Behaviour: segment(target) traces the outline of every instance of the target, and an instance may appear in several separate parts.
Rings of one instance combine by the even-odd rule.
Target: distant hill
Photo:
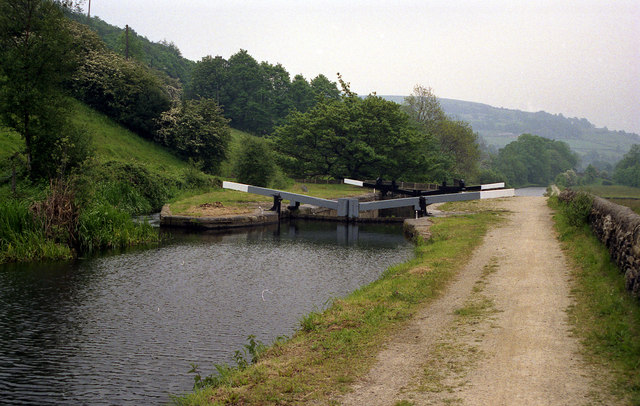
[[[638,134],[621,131],[612,131],[605,128],[597,128],[585,118],[568,118],[560,114],[555,115],[542,111],[534,113],[517,110],[494,107],[486,104],[449,99],[439,98],[440,104],[447,115],[470,123],[474,131],[480,135],[487,145],[492,146],[498,149],[517,139],[520,134],[528,133],[551,139],[564,141],[576,152],[581,156],[583,168],[590,163],[608,163],[613,165],[620,160],[633,144],[640,144],[640,138]],[[380,96],[386,99],[399,103],[404,103],[404,96]]]

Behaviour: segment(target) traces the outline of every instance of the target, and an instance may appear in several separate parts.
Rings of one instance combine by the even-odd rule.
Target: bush
[[[571,190],[564,190],[561,195],[560,200],[564,202],[563,207],[563,211],[570,225],[577,227],[579,227],[587,223],[593,204],[593,198],[589,193],[583,192],[575,192]]]
[[[235,167],[236,176],[239,182],[257,186],[265,187],[269,185],[274,176],[275,166],[272,153],[265,141],[249,136],[245,136],[242,142],[242,146]]]

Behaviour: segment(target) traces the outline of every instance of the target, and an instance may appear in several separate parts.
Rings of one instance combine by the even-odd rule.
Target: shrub
[[[563,209],[564,214],[565,214],[570,225],[577,227],[581,226],[587,223],[592,208],[593,198],[589,193],[583,192],[575,192],[571,190],[564,190],[561,195],[560,200],[564,202]]]
[[[235,167],[236,176],[239,182],[264,187],[268,186],[274,175],[275,167],[272,154],[266,142],[255,137],[245,136],[242,142],[242,146]]]

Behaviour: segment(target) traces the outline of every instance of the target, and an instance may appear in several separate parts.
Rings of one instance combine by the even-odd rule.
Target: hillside
[[[560,114],[555,115],[542,111],[534,113],[518,110],[494,107],[486,104],[441,98],[440,103],[446,114],[469,123],[487,144],[498,149],[517,139],[520,134],[528,133],[547,138],[566,142],[582,159],[581,165],[586,166],[590,163],[601,161],[614,165],[630,149],[631,145],[640,143],[640,135],[618,131],[611,131],[606,128],[597,128],[585,118],[567,118]],[[404,96],[380,96],[386,99],[400,103],[404,103]]]
[[[191,72],[195,62],[182,57],[180,50],[172,43],[167,41],[155,42],[150,41],[145,37],[137,34],[134,29],[130,27],[130,53],[133,58],[139,60],[151,68],[164,73],[174,79],[179,79],[182,84],[188,83]],[[68,11],[67,16],[73,20],[87,25],[97,33],[110,49],[124,55],[125,39],[125,29],[110,24],[102,20],[98,17],[91,17],[89,20],[84,14]]]

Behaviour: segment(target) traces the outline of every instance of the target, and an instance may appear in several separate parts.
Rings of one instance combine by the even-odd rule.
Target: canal
[[[198,363],[203,374],[211,373],[214,363],[230,363],[233,355],[252,335],[267,344],[280,336],[293,334],[304,314],[325,308],[331,301],[377,279],[385,269],[413,257],[413,247],[402,235],[401,226],[369,225],[350,226],[334,223],[297,222],[230,233],[176,233],[159,247],[135,250],[67,263],[6,265],[0,267],[0,404],[166,404],[170,394],[181,394],[191,389],[194,378],[188,372],[191,363]]]

